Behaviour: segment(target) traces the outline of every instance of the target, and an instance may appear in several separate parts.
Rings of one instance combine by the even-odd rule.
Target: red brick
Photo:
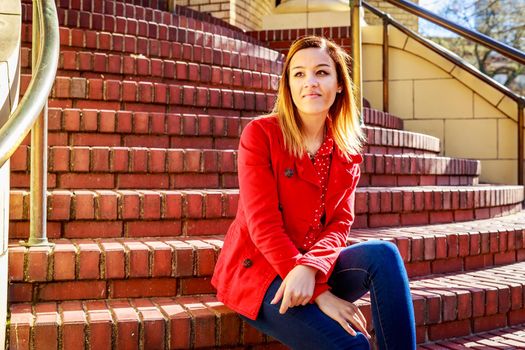
[[[142,219],[159,219],[161,216],[161,194],[157,192],[144,190],[140,191],[142,200]]]
[[[165,343],[165,326],[166,322],[164,316],[160,311],[150,300],[144,299],[139,299],[133,302],[135,307],[141,315],[142,323],[142,327],[144,334],[144,348],[149,349],[165,349]]]
[[[98,279],[100,276],[100,259],[101,251],[98,245],[93,241],[78,241],[77,244],[79,252],[78,253],[78,279]]]
[[[118,193],[111,191],[107,191],[99,190],[95,199],[96,209],[96,218],[102,220],[116,220],[118,216],[117,209],[118,211]]]
[[[86,315],[80,302],[65,302],[60,305],[63,323],[62,324],[61,341],[64,349],[84,349],[84,336],[87,325]]]
[[[117,187],[125,189],[137,188],[150,189],[169,189],[169,175],[164,173],[160,174],[144,174],[136,173],[134,174],[121,174],[117,175]]]
[[[116,347],[120,349],[139,349],[139,325],[140,319],[133,307],[126,301],[115,301],[113,300],[108,303],[113,310],[114,318],[117,328]]]
[[[170,329],[169,330],[171,336],[169,346],[173,349],[185,349],[190,348],[191,340],[191,328],[192,320],[190,314],[183,307],[172,300],[167,298],[154,300],[159,305],[161,310],[166,314],[169,320]]]
[[[128,280],[117,280],[111,281],[111,297],[116,298],[150,297],[171,296],[176,295],[177,291],[177,280],[173,278],[163,278],[143,279],[135,278]]]
[[[95,173],[77,174],[71,173],[67,173],[59,176],[59,180],[61,187],[73,189],[90,188],[109,189],[115,187],[114,182],[115,182],[113,174]]]
[[[9,247],[9,253],[8,257],[9,263],[9,281],[22,281],[24,278],[24,257],[26,249],[27,248],[20,246]]]
[[[65,237],[72,238],[113,237],[118,237],[122,235],[122,222],[116,221],[74,221],[72,222],[68,222],[64,224],[64,233]]]
[[[27,281],[46,281],[48,274],[49,255],[50,255],[51,248],[47,247],[30,247],[27,253],[28,258],[27,261]]]
[[[440,324],[436,325],[432,325],[429,327],[428,334],[429,340],[436,340],[454,337],[465,336],[471,333],[469,320],[460,320],[462,321],[457,321]]]
[[[76,250],[74,246],[70,244],[62,244],[58,241],[55,245],[53,253],[53,280],[71,280],[75,278]]]
[[[107,147],[93,147],[91,150],[92,168],[91,170],[95,172],[105,172],[109,170],[109,148]]]
[[[195,330],[195,334],[199,334],[199,337],[194,342],[195,347],[213,347],[215,344],[215,331],[216,333],[215,315],[212,311],[208,309],[202,304],[193,298],[189,298],[185,304],[188,311],[193,317]]]
[[[473,332],[482,332],[505,327],[507,324],[506,314],[498,314],[484,317],[475,318],[473,321]]]
[[[155,236],[177,236],[181,234],[181,223],[178,221],[137,221],[133,222],[127,222],[125,225],[125,232],[128,237]]]
[[[31,304],[15,304],[10,306],[11,314],[10,326],[9,341],[10,346],[17,349],[30,349],[30,345],[31,335],[30,328],[33,321],[33,317],[31,308]]]
[[[103,349],[108,350],[112,349],[112,326],[113,322],[112,317],[105,303],[101,301],[90,301],[85,303],[85,305],[90,322],[90,331],[88,334],[88,339],[89,343],[93,349]]]
[[[162,201],[162,218],[181,218],[182,214],[182,196],[180,192],[174,191],[166,191],[161,193],[163,194]]]
[[[124,246],[117,242],[112,242],[108,241],[101,243],[103,250],[103,254],[105,261],[105,265],[103,266],[104,276],[106,279],[119,278],[125,278],[125,251]]]
[[[78,190],[74,191],[72,217],[76,219],[93,219],[95,212],[95,205],[94,201],[95,197],[95,192]]]
[[[50,154],[50,164],[51,162],[50,170],[55,172],[68,171],[69,169],[70,149],[66,147],[52,147]]]
[[[37,304],[35,307],[35,314],[36,316],[34,326],[34,347],[37,349],[53,349],[58,348],[58,336],[59,316],[55,304],[46,303],[44,304]]]
[[[153,257],[152,261],[151,272],[151,277],[167,277],[172,275],[172,248],[167,244],[163,242],[151,240],[143,241],[151,249]]]
[[[41,300],[51,301],[64,300],[76,300],[95,299],[106,298],[106,285],[105,281],[72,281],[68,282],[55,282],[47,283],[41,286],[40,285],[38,297]]]

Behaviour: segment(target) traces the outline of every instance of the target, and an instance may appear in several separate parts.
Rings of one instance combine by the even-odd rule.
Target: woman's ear
[[[340,86],[338,86],[337,93],[341,93],[342,91],[342,87]]]

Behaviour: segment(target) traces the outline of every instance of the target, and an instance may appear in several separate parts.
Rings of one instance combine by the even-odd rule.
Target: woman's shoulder
[[[280,131],[280,126],[276,114],[269,114],[265,115],[259,116],[250,121],[243,129],[243,136],[251,135],[255,133],[256,134],[266,134],[274,136],[276,135],[276,131]]]
[[[251,121],[250,121],[248,125],[253,124],[253,126],[257,126],[264,129],[271,129],[280,128],[277,116],[277,114],[265,114],[267,115],[262,115],[255,118]]]

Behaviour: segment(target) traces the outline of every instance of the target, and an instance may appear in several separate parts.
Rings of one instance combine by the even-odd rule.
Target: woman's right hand
[[[333,294],[329,291],[326,291],[318,296],[315,300],[316,303],[325,314],[337,322],[352,336],[356,336],[356,331],[349,325],[351,325],[361,332],[370,339],[370,336],[366,329],[367,322],[360,310],[352,303],[338,297]]]

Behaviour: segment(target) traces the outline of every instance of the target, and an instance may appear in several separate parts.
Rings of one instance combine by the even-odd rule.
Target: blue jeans
[[[357,244],[344,248],[339,256],[329,281],[332,293],[345,300],[354,302],[370,290],[372,317],[379,349],[388,349],[411,350],[416,348],[415,322],[413,308],[406,271],[401,257],[395,244],[383,241],[374,240]],[[338,323],[322,312],[315,303],[289,308],[283,316],[279,312],[280,303],[274,305],[270,304],[282,281],[278,275],[266,292],[262,306],[255,322],[241,315],[246,322],[291,348],[299,350],[311,349],[322,350],[350,349],[358,350],[371,348],[367,339],[360,331],[354,337],[346,332]]]

